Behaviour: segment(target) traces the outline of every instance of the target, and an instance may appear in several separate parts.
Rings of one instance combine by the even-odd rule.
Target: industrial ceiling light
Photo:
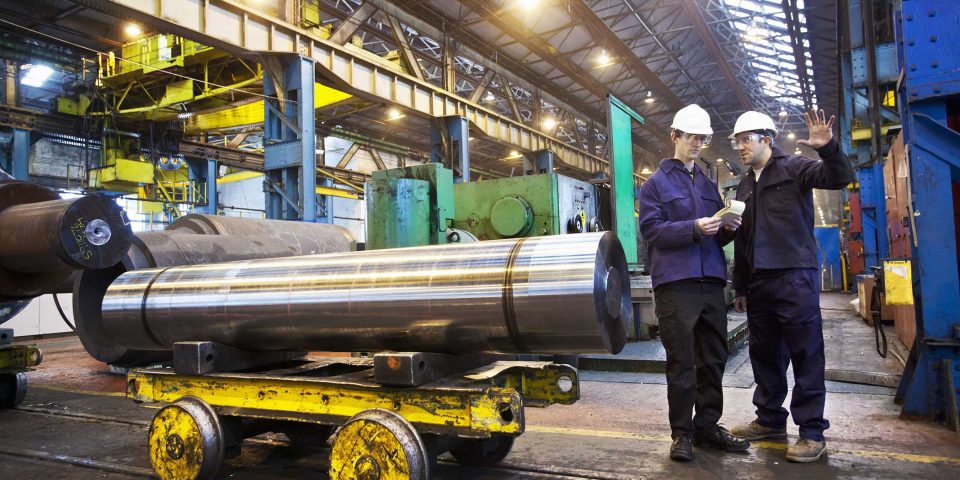
[[[36,64],[31,66],[22,80],[22,84],[34,87],[41,87],[45,82],[53,73],[53,69],[49,66]]]
[[[781,107],[780,112],[779,110],[778,114],[780,118],[784,118],[788,116],[789,115],[785,108]]]
[[[641,171],[640,173],[646,175],[651,174],[652,172],[649,167],[644,167]]]
[[[496,98],[492,93],[488,91],[484,97],[483,100],[486,102],[492,102],[496,100]]]
[[[654,103],[655,99],[652,95],[652,91],[648,90],[646,96],[644,100],[645,103],[649,104]]]
[[[515,150],[511,150],[509,156],[509,158],[516,158],[520,156],[519,152]]]
[[[542,124],[544,129],[549,130],[553,128],[557,125],[557,121],[552,117],[548,117],[543,120]]]
[[[525,10],[531,10],[538,6],[541,0],[516,0],[517,5],[521,8]]]
[[[396,108],[390,108],[388,111],[388,120],[395,120],[403,117],[404,116],[400,110]]]
[[[193,116],[193,112],[182,112],[177,115],[178,120],[184,120],[188,119]]]
[[[136,24],[132,23],[128,23],[124,28],[124,32],[127,36],[132,37],[139,37],[142,33],[142,29]]]
[[[723,163],[723,158],[717,158],[716,161],[718,163]]]
[[[799,155],[801,154],[801,150],[798,148],[796,148],[794,152],[794,154]]]
[[[596,61],[598,66],[608,66],[611,62],[611,58],[605,49],[602,49],[600,55],[598,56]]]
[[[792,140],[796,138],[796,137],[795,133],[791,132],[789,132],[787,136],[787,138]]]

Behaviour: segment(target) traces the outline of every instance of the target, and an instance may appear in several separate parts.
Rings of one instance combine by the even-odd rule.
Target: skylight
[[[791,40],[787,14],[782,2],[769,0],[722,0],[732,19],[731,23],[739,32],[743,47],[750,58],[749,63],[753,67],[764,94],[774,99],[782,107],[793,107],[788,109],[794,112],[804,108],[804,94],[801,83],[801,72],[806,79],[813,79],[813,70],[807,35],[806,17],[804,13],[804,0],[796,0],[799,21],[800,43],[804,65],[797,65]],[[816,104],[815,88],[811,80],[807,84],[811,101]]]

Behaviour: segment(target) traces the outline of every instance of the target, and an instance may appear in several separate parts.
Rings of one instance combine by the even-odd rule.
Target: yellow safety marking
[[[828,453],[853,456],[870,459],[879,459],[930,464],[937,464],[960,465],[960,457],[948,457],[923,455],[883,451],[841,449],[828,445]],[[624,432],[556,427],[526,425],[525,431],[530,432],[569,435],[661,442],[668,443],[672,441],[670,435],[649,435]],[[756,448],[772,450],[786,450],[789,444],[781,442],[759,441],[752,441],[751,446]]]
[[[97,396],[120,397],[124,397],[127,395],[122,392],[106,392],[64,387],[48,385],[36,385],[31,382],[30,387],[39,389],[63,392]]]

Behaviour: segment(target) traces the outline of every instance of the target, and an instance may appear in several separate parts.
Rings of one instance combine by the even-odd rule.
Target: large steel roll
[[[345,228],[337,225],[279,220],[251,219],[213,215],[191,214],[182,217],[169,226],[168,231],[197,233],[203,235],[232,235],[243,236],[279,243],[293,250],[287,255],[304,255],[343,252],[356,250],[356,238]]]
[[[118,263],[108,269],[83,271],[73,286],[73,308],[79,337],[89,354],[102,362],[123,367],[136,366],[170,359],[169,351],[145,351],[129,347],[109,339],[101,317],[101,306],[105,293],[112,282],[125,272],[151,268],[187,265],[200,265],[252,259],[275,258],[320,253],[345,252],[356,250],[356,240],[348,230],[337,225],[191,214],[180,218],[164,231],[136,233],[129,249]]]
[[[611,232],[321,255],[144,270],[125,273],[112,283],[103,299],[102,320],[109,339],[118,345],[143,350],[168,350],[179,341],[212,341],[249,350],[420,351],[451,353],[482,352],[576,353],[620,351],[624,345],[631,314],[627,268],[621,245]]]
[[[53,292],[77,269],[97,269],[115,264],[129,248],[132,233],[124,212],[112,199],[104,196],[87,196],[70,199],[59,199],[56,193],[41,186],[20,181],[0,180],[0,299],[26,299]]]

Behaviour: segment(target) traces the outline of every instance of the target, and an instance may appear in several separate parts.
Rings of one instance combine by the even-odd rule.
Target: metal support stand
[[[264,116],[264,172],[266,213],[268,218],[315,222],[317,218],[316,199],[316,147],[314,106],[314,61],[303,57],[272,57],[264,59],[268,74],[264,76],[265,111]]]
[[[464,117],[454,116],[437,119],[431,123],[431,162],[439,163],[453,170],[456,183],[470,182],[469,133],[469,121]]]

